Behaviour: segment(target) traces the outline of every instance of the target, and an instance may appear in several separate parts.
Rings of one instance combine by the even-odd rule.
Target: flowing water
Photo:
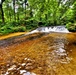
[[[69,33],[69,32],[66,28],[65,26],[52,26],[50,27],[40,27],[30,32],[30,33],[41,32],[58,32],[65,33]]]
[[[76,75],[76,33],[61,33],[59,32],[55,33],[51,32],[53,33],[37,32],[39,33],[34,33],[27,35],[22,35],[18,36],[5,39],[1,40],[0,41],[0,75]]]

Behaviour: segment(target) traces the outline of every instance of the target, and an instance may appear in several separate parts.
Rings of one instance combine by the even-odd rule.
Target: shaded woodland
[[[53,26],[62,25],[66,25],[67,28],[71,31],[76,31],[76,15],[75,17],[76,13],[76,0],[0,0],[0,35],[6,34],[14,32],[20,32],[32,30],[38,27],[45,26]]]

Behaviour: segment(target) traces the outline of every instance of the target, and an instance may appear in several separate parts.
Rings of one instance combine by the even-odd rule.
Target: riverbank
[[[0,36],[0,40],[6,39],[9,38],[16,36],[18,36],[26,33],[28,32],[18,32],[14,33],[11,33],[7,35],[4,35]]]

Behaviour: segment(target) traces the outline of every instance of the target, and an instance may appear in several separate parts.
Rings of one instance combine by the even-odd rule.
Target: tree
[[[72,8],[73,12],[73,18],[75,22],[76,20],[76,1],[73,6],[73,10]]]
[[[5,22],[4,18],[4,14],[3,7],[2,8],[3,2],[6,0],[0,0],[0,7],[2,18],[2,19],[3,24]]]

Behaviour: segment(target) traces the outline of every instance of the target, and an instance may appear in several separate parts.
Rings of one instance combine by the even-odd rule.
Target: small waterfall
[[[65,33],[69,33],[69,31],[64,27],[66,26],[52,26],[50,27],[40,27],[30,32],[30,33],[41,32],[60,32]]]

